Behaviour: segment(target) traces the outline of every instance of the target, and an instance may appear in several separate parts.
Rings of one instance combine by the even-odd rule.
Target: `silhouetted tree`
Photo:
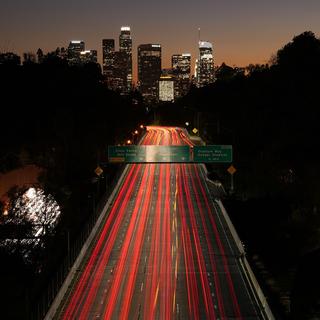
[[[302,73],[309,72],[315,69],[320,67],[320,40],[316,38],[315,34],[311,31],[307,31],[294,37],[292,41],[287,44],[281,49],[277,52],[276,59],[276,64],[286,69],[286,71],[291,73],[302,72]]]

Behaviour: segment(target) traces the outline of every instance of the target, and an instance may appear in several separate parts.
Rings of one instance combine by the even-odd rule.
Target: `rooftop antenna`
[[[199,26],[198,31],[198,41],[200,44],[201,36],[201,30]]]

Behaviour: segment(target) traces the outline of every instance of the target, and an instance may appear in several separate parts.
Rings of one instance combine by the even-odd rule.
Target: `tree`
[[[17,252],[21,254],[25,262],[32,262],[32,256],[35,251],[45,247],[44,236],[52,235],[59,220],[60,212],[61,214],[60,208],[52,195],[46,195],[42,189],[30,188],[27,190],[20,188],[12,192],[8,215],[6,216],[0,215],[0,224],[10,231],[11,230],[13,232],[8,232],[8,236],[0,241],[0,246],[12,253]]]
[[[306,31],[299,35],[294,37],[292,41],[287,44],[281,49],[277,52],[276,59],[276,64],[281,67],[291,72],[302,71],[304,70],[309,72],[312,69],[320,67],[320,40],[316,37],[314,33],[310,31]]]
[[[227,65],[223,62],[219,68],[217,69],[216,74],[216,79],[219,80],[223,81],[227,81],[233,78],[237,73],[235,69]]]
[[[43,61],[44,56],[43,52],[41,48],[40,47],[37,51],[37,57],[38,63],[42,63]]]

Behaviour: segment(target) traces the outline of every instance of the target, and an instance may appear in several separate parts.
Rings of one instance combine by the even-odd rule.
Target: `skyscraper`
[[[80,61],[82,64],[89,63],[97,63],[97,51],[95,50],[85,50],[80,52]]]
[[[188,93],[190,87],[190,83],[191,61],[191,54],[187,53],[183,54],[176,54],[172,55],[172,72],[175,77],[175,98],[178,97],[182,96]]]
[[[118,91],[122,94],[128,94],[131,88],[128,87],[128,55],[126,52],[120,51],[116,51],[115,53],[114,51],[114,56],[112,72],[112,76],[109,83],[111,89],[117,91]]]
[[[103,63],[103,73],[108,87],[112,90],[118,91],[122,94],[127,94],[131,91],[132,85],[132,40],[131,38],[130,27],[121,27],[121,32],[119,38],[119,51],[115,51],[115,39],[102,39]]]
[[[160,78],[161,74],[161,45],[157,44],[143,44],[138,46],[138,73],[139,89],[144,98],[148,101],[151,102],[157,99],[158,93],[158,82]]]
[[[112,70],[114,62],[115,43],[114,39],[103,39],[102,42],[102,46],[103,66],[103,75],[107,77],[107,78],[112,76]]]
[[[123,70],[126,74],[126,89],[129,93],[132,87],[132,45],[131,30],[129,26],[124,26],[122,27],[121,28],[121,32],[119,38],[119,52],[121,52],[126,53],[127,57],[127,61],[121,67],[125,68],[125,70]]]
[[[119,38],[119,51],[123,51],[129,54],[132,54],[132,44],[131,31],[130,27],[126,26],[122,26],[124,27],[121,27],[121,32]]]
[[[83,51],[85,51],[85,45],[84,41],[78,40],[74,40],[70,42],[68,48],[68,62],[71,64],[77,64],[81,62],[80,59],[80,53]]]
[[[174,96],[175,91],[174,89],[175,83],[174,79],[172,76],[168,75],[161,75],[159,81],[159,101],[167,102],[171,102],[174,101],[175,95]]]
[[[195,74],[196,78],[197,86],[201,87],[207,84],[214,82],[214,70],[213,51],[213,47],[211,43],[206,41],[199,41],[199,59],[196,60]]]

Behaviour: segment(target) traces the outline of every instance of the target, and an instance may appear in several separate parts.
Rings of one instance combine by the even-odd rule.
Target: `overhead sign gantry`
[[[111,163],[232,163],[232,145],[219,145],[197,146],[174,146],[152,145],[132,145],[130,146],[108,146],[108,161]]]

